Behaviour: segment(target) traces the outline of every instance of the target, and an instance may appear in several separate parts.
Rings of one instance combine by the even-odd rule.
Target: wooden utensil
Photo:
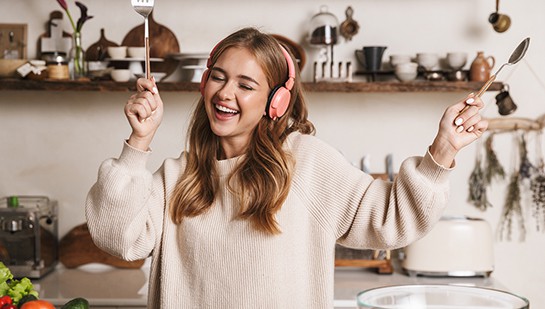
[[[66,268],[75,268],[79,266],[91,263],[99,263],[121,268],[139,268],[144,264],[144,260],[130,261],[125,261],[110,254],[98,248],[93,241],[86,223],[84,223],[75,227],[62,238],[59,245],[59,260]]]
[[[100,33],[100,37],[98,41],[92,44],[87,48],[86,55],[86,61],[103,61],[107,56],[107,48],[110,46],[120,46],[116,43],[108,40],[105,36],[105,32],[104,28],[101,28]]]

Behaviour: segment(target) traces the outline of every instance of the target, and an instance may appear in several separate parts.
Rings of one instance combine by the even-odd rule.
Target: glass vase
[[[87,65],[85,59],[85,52],[82,45],[81,33],[76,31],[73,35],[73,43],[72,48],[70,52],[70,66],[71,78],[75,80],[81,79],[87,76]]]

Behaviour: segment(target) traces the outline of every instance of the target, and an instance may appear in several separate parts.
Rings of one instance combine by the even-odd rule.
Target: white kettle
[[[444,216],[427,235],[404,248],[404,257],[401,264],[404,271],[411,276],[443,276],[464,277],[481,276],[488,277],[494,269],[493,244],[493,235],[491,227],[487,222],[481,219],[462,216]]]

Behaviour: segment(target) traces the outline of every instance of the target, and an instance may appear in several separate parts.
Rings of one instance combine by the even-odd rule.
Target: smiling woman
[[[308,113],[298,69],[291,54],[272,36],[253,28],[244,28],[226,37],[211,52],[201,84],[201,96],[194,110],[189,128],[187,148],[177,158],[167,159],[154,174],[145,168],[151,152],[149,146],[163,118],[163,103],[155,81],[141,78],[137,82],[137,92],[130,97],[125,106],[125,113],[132,130],[118,158],[105,160],[100,168],[97,181],[90,190],[86,205],[88,225],[95,244],[105,251],[127,260],[138,260],[152,255],[148,304],[149,308],[257,308],[266,303],[268,308],[333,308],[334,253],[336,244],[361,249],[389,249],[404,246],[427,233],[439,219],[447,202],[449,173],[457,152],[480,136],[487,126],[478,113],[483,101],[471,95],[447,108],[441,120],[436,138],[423,156],[407,158],[402,164],[397,177],[392,182],[374,178],[351,165],[337,150],[313,136],[315,126],[307,119]],[[473,107],[461,114],[457,112],[467,104]],[[217,297],[219,290],[226,297]]]

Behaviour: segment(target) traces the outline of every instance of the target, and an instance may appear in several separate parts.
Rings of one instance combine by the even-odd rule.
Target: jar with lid
[[[314,45],[335,45],[338,41],[338,20],[335,15],[329,12],[327,6],[323,5],[320,9],[320,13],[318,13],[311,18],[309,27],[310,29],[310,43]]]
[[[65,80],[70,79],[68,60],[66,54],[62,53],[54,53],[50,54],[42,55],[42,59],[46,61],[48,77],[49,79],[58,80]]]

